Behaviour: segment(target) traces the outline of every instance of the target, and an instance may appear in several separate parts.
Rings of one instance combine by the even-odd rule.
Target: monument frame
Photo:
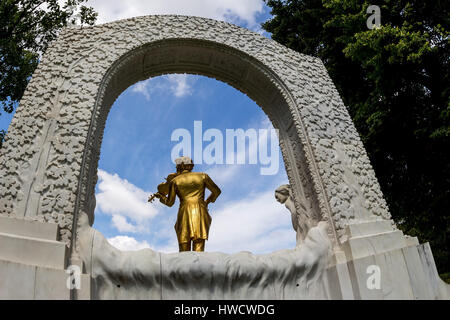
[[[222,22],[200,18],[177,16],[149,16],[124,20],[93,27],[66,29],[49,49],[32,78],[9,129],[8,137],[2,150],[1,175],[0,196],[0,214],[60,224],[60,238],[69,244],[75,239],[77,214],[82,209],[88,213],[92,224],[95,205],[94,190],[103,129],[109,109],[119,94],[132,84],[150,77],[170,73],[188,73],[205,75],[225,82],[245,93],[261,106],[280,133],[280,144],[287,172],[296,202],[305,200],[318,219],[330,221],[330,235],[336,245],[345,240],[344,227],[349,224],[391,218],[361,141],[343,104],[320,59],[299,54],[253,32]],[[352,180],[351,190],[345,180]]]
[[[78,244],[81,213],[86,213],[92,226],[94,217],[97,168],[104,127],[108,113],[116,98],[127,88],[137,82],[155,76],[172,73],[184,73],[204,75],[225,82],[246,94],[262,108],[279,132],[279,141],[296,208],[306,208],[317,222],[327,222],[327,233],[333,248],[334,265],[418,244],[417,239],[406,237],[395,227],[364,147],[345,107],[322,62],[317,58],[300,54],[254,32],[223,22],[197,17],[167,15],[138,17],[90,27],[74,27],[65,29],[44,55],[27,88],[9,128],[7,137],[0,154],[0,217],[40,224],[57,225],[56,243],[63,243],[70,254],[65,255],[63,266],[85,262]],[[10,255],[3,258],[0,247],[0,259],[16,259]],[[338,277],[350,277],[348,269]]]

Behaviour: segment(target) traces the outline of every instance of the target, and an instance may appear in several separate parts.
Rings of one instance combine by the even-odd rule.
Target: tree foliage
[[[450,222],[449,201],[450,197],[449,174],[450,169],[448,156],[450,131],[449,60],[450,51],[449,40],[450,2],[442,0],[379,0],[373,3],[361,0],[266,0],[267,5],[271,8],[273,17],[263,24],[263,28],[272,34],[273,39],[297,51],[321,58],[346,105],[366,148],[393,217],[399,227],[408,235],[417,236],[421,242],[430,242],[440,271],[450,272],[450,252],[449,248]],[[381,10],[381,26],[370,30],[365,23],[370,16],[366,11],[370,4],[377,4]]]
[[[79,23],[92,25],[96,21],[97,14],[92,8],[82,5],[88,0],[68,0],[64,1],[54,0],[1,0],[0,5],[0,48],[0,95],[1,111],[11,113],[23,94],[27,84],[37,65],[41,56],[56,37],[61,29],[69,24]],[[3,140],[4,131],[0,135],[0,147]]]

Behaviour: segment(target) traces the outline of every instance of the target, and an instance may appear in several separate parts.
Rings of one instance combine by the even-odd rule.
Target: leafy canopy
[[[40,58],[51,42],[55,39],[62,28],[74,23],[93,25],[98,14],[91,8],[83,5],[88,0],[50,0],[46,1],[38,0],[1,0],[0,5],[0,48],[0,95],[1,111],[11,113],[21,98],[28,82],[37,66]],[[0,129],[0,148],[5,131]]]

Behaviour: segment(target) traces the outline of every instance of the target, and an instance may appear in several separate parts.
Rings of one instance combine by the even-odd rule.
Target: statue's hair
[[[176,165],[187,164],[193,164],[193,162],[191,158],[186,156],[183,156],[175,159],[175,163]]]
[[[175,158],[175,162],[177,170],[181,171],[186,170],[192,170],[194,166],[192,159],[189,157],[184,156],[176,159]]]

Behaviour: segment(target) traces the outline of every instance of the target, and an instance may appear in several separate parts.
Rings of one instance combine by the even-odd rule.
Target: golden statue
[[[209,230],[212,219],[208,212],[208,207],[209,203],[213,203],[222,192],[206,173],[196,172],[192,172],[194,165],[192,161],[189,157],[182,157],[175,160],[177,172],[171,174],[167,177],[165,182],[158,185],[158,192],[150,196],[148,201],[151,202],[155,198],[159,198],[160,202],[170,207],[175,203],[176,194],[180,200],[180,206],[178,212],[177,220],[174,227],[177,235],[179,246],[179,251],[190,251],[192,246],[194,251],[204,251],[205,242],[208,238]],[[205,202],[204,200],[206,187],[211,193]]]

